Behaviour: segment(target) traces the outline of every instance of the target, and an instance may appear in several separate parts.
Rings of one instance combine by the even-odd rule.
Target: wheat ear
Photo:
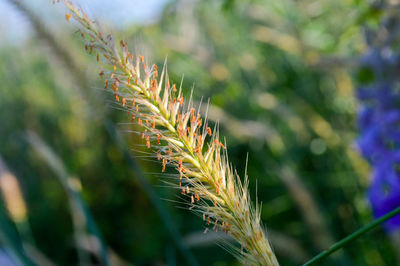
[[[142,129],[141,134],[148,148],[155,148],[157,157],[162,163],[161,172],[165,171],[167,165],[173,166],[178,171],[177,184],[172,185],[179,188],[182,194],[188,197],[191,210],[201,215],[206,224],[216,230],[220,230],[232,235],[240,244],[241,248],[232,248],[236,256],[246,264],[257,265],[279,265],[261,225],[259,205],[252,207],[248,191],[248,179],[246,175],[243,183],[228,161],[225,144],[220,141],[217,127],[213,130],[208,126],[207,119],[203,120],[198,111],[194,108],[191,100],[185,102],[182,92],[182,85],[177,89],[175,84],[171,85],[165,67],[161,70],[160,78],[157,65],[148,66],[141,55],[134,56],[130,53],[126,42],[122,41],[117,45],[111,35],[104,35],[97,24],[89,18],[82,9],[77,9],[70,1],[62,0],[70,12],[65,15],[68,22],[72,16],[81,26],[79,32],[85,41],[85,49],[91,54],[95,54],[98,62],[102,61],[104,69],[99,73],[104,80],[105,89],[111,88],[117,103]]]

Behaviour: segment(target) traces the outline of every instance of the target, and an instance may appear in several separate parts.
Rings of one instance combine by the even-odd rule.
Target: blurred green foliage
[[[263,202],[262,218],[271,234],[272,242],[282,265],[297,265],[371,220],[371,214],[365,195],[370,170],[352,146],[358,133],[354,117],[357,107],[353,94],[351,74],[364,47],[362,27],[379,22],[379,12],[367,2],[354,0],[342,1],[292,1],[255,0],[251,1],[174,1],[167,5],[160,20],[151,25],[131,27],[117,33],[160,66],[168,54],[168,70],[172,80],[179,84],[184,73],[183,85],[188,95],[193,85],[193,96],[196,101],[203,99],[203,107],[210,100],[209,118],[220,123],[222,135],[226,136],[230,158],[240,174],[244,176],[247,154],[249,158],[247,171],[253,198]],[[65,168],[81,182],[83,197],[89,207],[108,246],[124,261],[138,265],[186,265],[184,258],[173,244],[159,215],[102,124],[106,117],[115,122],[129,122],[125,114],[113,109],[109,96],[102,91],[94,59],[84,54],[71,29],[60,41],[78,63],[75,70],[60,59],[60,50],[47,51],[43,44],[49,45],[47,38],[34,38],[16,47],[2,47],[0,51],[0,154],[19,181],[28,210],[25,221],[16,221],[15,229],[24,241],[30,243],[58,265],[76,264],[78,260],[67,194],[47,164],[26,141],[26,131],[36,132],[62,160]],[[324,262],[329,265],[395,265],[398,246],[380,229],[376,229]],[[235,259],[211,240],[200,246],[189,246],[201,265],[238,265]],[[183,237],[195,233],[202,238],[202,220],[167,200],[166,206]],[[176,191],[164,186],[159,163],[142,158],[141,165],[160,198],[179,201]],[[128,147],[133,147],[133,154],[141,155],[141,140],[136,135],[123,133]],[[128,129],[127,125],[118,125],[121,130]],[[82,72],[85,81],[75,75]],[[294,244],[294,249],[284,248]]]

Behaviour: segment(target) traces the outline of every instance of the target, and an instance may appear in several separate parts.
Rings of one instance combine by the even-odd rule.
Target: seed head
[[[88,53],[96,52],[96,61],[100,62],[97,55],[103,55],[105,59],[100,77],[104,79],[105,89],[108,90],[108,82],[112,83],[112,92],[115,96],[116,104],[123,108],[142,130],[142,137],[148,149],[154,149],[157,159],[162,162],[161,172],[165,172],[168,166],[177,170],[177,183],[170,186],[178,187],[183,195],[188,198],[189,209],[202,216],[206,226],[205,233],[209,230],[222,231],[233,236],[243,248],[236,248],[232,245],[232,250],[237,257],[247,264],[256,265],[279,265],[262,228],[260,216],[260,209],[258,205],[253,209],[250,200],[248,190],[248,180],[246,175],[243,183],[228,161],[226,146],[220,140],[217,126],[213,131],[208,124],[207,118],[203,119],[191,100],[185,102],[182,90],[182,82],[179,88],[174,83],[171,88],[165,64],[160,73],[156,65],[147,64],[141,54],[134,55],[128,51],[128,44],[121,40],[117,47],[112,36],[103,34],[98,27],[86,14],[82,9],[78,9],[69,1],[63,0],[75,20],[81,24],[81,31],[86,37],[84,46]]]

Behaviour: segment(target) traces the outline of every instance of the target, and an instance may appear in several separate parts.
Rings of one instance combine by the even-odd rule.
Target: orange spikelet
[[[139,112],[139,105],[136,105],[136,112]]]
[[[165,172],[166,167],[166,163],[164,158],[162,161],[162,172]]]
[[[151,146],[150,142],[150,138],[148,135],[146,138],[146,144],[147,148],[150,148]]]
[[[138,124],[141,126],[143,126],[143,123],[141,118],[138,118]]]
[[[201,152],[201,149],[200,145],[198,146],[194,149],[194,152],[199,154],[200,156]]]
[[[115,97],[116,101],[120,102],[119,101],[119,95],[117,94],[115,94]]]
[[[125,106],[126,104],[126,99],[124,96],[122,99],[122,105]]]
[[[186,188],[182,188],[182,194],[185,195],[186,194],[185,189]]]
[[[177,99],[180,105],[183,106],[183,102],[184,100],[183,96]]]
[[[216,190],[217,195],[220,195],[220,190],[218,186],[217,185]]]
[[[114,65],[113,66],[114,71],[118,68],[116,67],[118,66]]]
[[[191,203],[194,203],[194,198],[192,194],[191,197]]]
[[[160,142],[161,134],[157,134],[157,144],[160,145]]]
[[[186,186],[186,191],[189,195],[190,191],[189,186]]]
[[[155,79],[154,78],[151,82],[151,86],[150,90],[153,91],[155,91],[157,88],[157,80]]]
[[[99,56],[98,52],[96,56],[97,62],[99,62]]]
[[[146,69],[146,64],[144,62],[143,56],[139,55],[139,59],[143,66],[143,69]]]
[[[195,197],[197,201],[200,201],[200,198],[198,194],[196,192]]]
[[[66,12],[65,14],[65,18],[69,23],[71,16],[72,18],[72,14],[70,14]]]
[[[210,137],[212,134],[211,128],[209,127],[207,127],[207,132]]]
[[[181,169],[182,167],[182,159],[183,158],[179,157],[178,162],[178,168]]]
[[[173,92],[176,92],[177,91],[176,86],[174,83],[172,87]]]
[[[157,78],[158,76],[158,69],[157,65],[154,64],[153,66],[154,70],[153,74],[153,78]]]
[[[105,85],[104,89],[107,89],[108,85],[108,80],[106,79],[104,83]]]

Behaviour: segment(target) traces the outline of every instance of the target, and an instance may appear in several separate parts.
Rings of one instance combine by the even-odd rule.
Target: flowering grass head
[[[202,216],[206,227],[205,233],[209,230],[222,231],[233,236],[242,248],[232,247],[235,255],[245,263],[253,265],[279,265],[263,230],[260,217],[260,209],[258,205],[254,208],[251,203],[248,190],[248,179],[246,175],[243,182],[229,163],[225,143],[221,141],[218,132],[218,127],[211,128],[206,118],[201,117],[199,110],[195,108],[191,99],[186,99],[182,92],[182,85],[171,84],[165,66],[160,70],[157,65],[149,65],[140,54],[134,55],[129,51],[127,42],[121,40],[116,44],[112,36],[104,34],[97,25],[88,17],[84,11],[75,7],[70,1],[62,0],[69,10],[65,17],[68,22],[73,17],[81,26],[79,32],[83,40],[85,49],[90,54],[95,55],[97,62],[101,63],[103,68],[99,74],[104,81],[104,89],[111,92],[119,108],[125,111],[131,121],[139,126],[141,136],[147,148],[155,151],[155,156],[160,162],[160,171],[164,172],[167,166],[175,168],[177,172],[176,181],[170,184],[188,199],[189,209]]]

